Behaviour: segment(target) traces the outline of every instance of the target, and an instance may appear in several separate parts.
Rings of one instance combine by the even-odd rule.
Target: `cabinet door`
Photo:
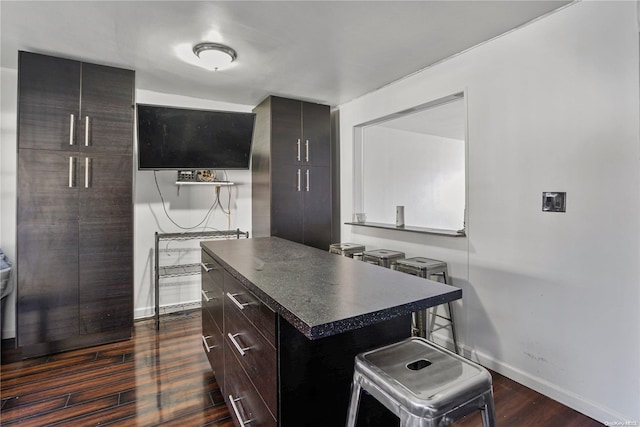
[[[82,63],[82,108],[79,126],[79,146],[83,152],[106,152],[122,154],[131,154],[133,143],[133,113],[134,75],[133,71],[99,65]]]
[[[271,147],[272,163],[277,165],[286,164],[298,164],[303,156],[302,127],[302,113],[300,101],[276,97],[271,97]]]
[[[132,180],[133,168],[131,156],[117,155],[106,155],[98,153],[85,154],[78,157],[78,185],[80,198],[79,213],[81,220],[89,219],[132,218]]]
[[[292,165],[282,165],[272,164],[271,211],[271,235],[301,243],[303,243],[303,198],[302,187],[304,184],[303,170],[300,166]]]
[[[330,113],[329,106],[325,105],[309,103],[306,102],[302,104],[302,144],[303,148],[302,161],[306,164],[317,166],[329,166],[331,153],[330,150]]]
[[[18,155],[18,212],[17,235],[18,345],[23,346],[59,340],[78,335],[78,224],[77,220],[78,200],[74,169],[69,160],[76,158],[74,153],[43,150],[20,149]]]
[[[18,107],[19,115],[18,144],[19,148],[26,148],[60,150],[72,150],[76,148],[77,125],[80,101],[80,62],[25,52],[19,52],[19,59]]]
[[[331,193],[330,189],[331,185],[330,167],[326,166],[320,166],[316,167],[310,166],[304,170],[305,179],[304,180],[304,244],[321,249],[328,250],[332,242],[331,227],[332,210],[331,206]]]
[[[131,327],[133,320],[133,302],[132,298],[133,274],[132,192],[131,185],[132,165],[131,156],[101,155],[96,154],[92,157],[81,157],[81,172],[79,194],[79,261],[80,265],[79,274],[80,330],[82,334],[112,331]]]
[[[133,281],[132,248],[132,231],[131,220],[127,218],[98,219],[81,221],[79,228],[79,283],[78,287],[80,334],[100,333],[131,328],[133,324],[133,309],[132,286]]]

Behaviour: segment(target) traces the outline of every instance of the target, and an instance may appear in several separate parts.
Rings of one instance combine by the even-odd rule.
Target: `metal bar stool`
[[[364,245],[353,243],[334,243],[330,245],[329,252],[335,254],[351,258],[361,258],[363,253],[366,249]]]
[[[403,341],[357,355],[355,359],[355,366],[346,426],[355,427],[357,419],[361,390],[365,390],[399,418],[401,427],[437,427],[447,425],[475,410],[482,410],[483,427],[492,427],[496,425],[491,375],[485,368],[448,350],[433,344],[421,337],[413,337]]]
[[[450,301],[446,305],[446,315],[438,314],[438,306],[431,309],[431,318],[429,322],[429,310],[424,310],[416,312],[412,317],[412,328],[416,335],[423,338],[432,339],[433,332],[450,327],[455,352],[459,354],[459,351],[452,307]],[[450,284],[447,262],[421,257],[414,257],[397,261],[395,266],[396,270],[428,279],[433,276],[442,277],[444,284]],[[437,318],[445,320],[448,324],[437,324]]]
[[[387,268],[392,268],[396,265],[397,260],[405,258],[405,253],[397,251],[385,249],[377,249],[363,252],[363,256],[362,261],[381,266]]]

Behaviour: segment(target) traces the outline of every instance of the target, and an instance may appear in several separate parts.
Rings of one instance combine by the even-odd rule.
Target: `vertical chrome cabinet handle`
[[[85,147],[88,147],[89,145],[89,133],[90,120],[89,116],[86,116],[85,119]]]
[[[212,300],[217,298],[213,297],[215,298],[209,298],[206,294],[213,291],[209,291],[201,290],[201,293],[206,302],[210,302]]]
[[[230,401],[233,411],[241,425],[246,425],[255,420],[252,419],[244,421],[242,417],[236,404],[236,403],[244,398],[240,397],[236,399],[234,399],[232,395],[229,395],[228,397]]]
[[[202,338],[204,345],[205,348],[207,352],[210,352],[210,350],[218,346],[214,345],[209,346],[207,342],[207,339],[211,338],[213,336],[206,336],[206,338],[203,334]]]
[[[247,351],[251,349],[251,347],[241,347],[239,343],[237,342],[236,337],[240,336],[242,334],[238,333],[234,334],[228,333],[228,337],[241,356],[245,356]]]
[[[306,172],[306,191],[309,192],[310,190],[310,172],[308,169]]]
[[[239,302],[235,297],[240,294],[232,294],[228,292],[227,291],[227,296],[240,310],[244,310],[245,307],[249,305],[249,303],[243,303]]]
[[[301,191],[301,171],[299,168],[297,171],[297,186],[296,188],[298,192]]]
[[[297,161],[300,161],[301,159],[301,140],[299,139],[297,139]]]
[[[69,145],[72,146],[74,145],[74,136],[75,122],[75,118],[74,114],[70,114],[70,122],[69,141]]]
[[[89,188],[90,186],[90,180],[92,164],[92,160],[88,157],[86,158],[85,159],[85,188]]]
[[[76,158],[74,157],[69,157],[69,180],[68,184],[69,188],[74,188],[75,186],[75,176],[76,162]]]
[[[202,262],[200,263],[201,267],[206,271],[204,272],[209,272],[216,269],[213,267],[209,267],[204,263]]]
[[[306,162],[309,162],[309,140],[307,140],[305,141],[306,153]]]

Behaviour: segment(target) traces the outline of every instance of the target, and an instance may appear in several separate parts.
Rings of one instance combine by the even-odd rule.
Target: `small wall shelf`
[[[453,237],[465,237],[467,233],[463,230],[457,230],[459,231],[452,230],[436,229],[412,226],[407,226],[407,225],[399,227],[392,224],[368,222],[347,222],[344,224],[349,225],[373,228],[392,230],[406,232],[411,232],[425,234],[439,235]]]
[[[244,232],[237,229],[235,230],[222,230],[199,232],[169,233],[155,233],[155,279],[154,283],[155,287],[155,316],[156,330],[159,331],[160,301],[160,280],[167,278],[201,274],[201,263],[194,263],[164,266],[159,266],[160,241],[170,241],[204,240],[228,238],[234,238],[249,237],[249,232]],[[213,184],[211,183],[191,183],[194,184]],[[178,304],[179,307],[184,304]]]
[[[234,186],[235,184],[234,182],[228,181],[211,181],[207,182],[203,181],[176,181],[176,185],[180,186],[187,185],[196,185],[229,186]]]

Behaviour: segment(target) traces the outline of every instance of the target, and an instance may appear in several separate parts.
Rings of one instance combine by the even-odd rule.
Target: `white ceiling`
[[[256,106],[266,95],[273,94],[315,101],[335,106],[360,96],[496,36],[565,5],[571,1],[511,0],[507,1],[164,1],[1,1],[0,5],[1,67],[16,68],[18,49],[128,68],[136,70],[136,87],[141,89]],[[182,55],[192,62],[191,46],[204,41],[224,43],[238,51],[238,59],[231,68],[217,72],[207,71],[181,59]]]

